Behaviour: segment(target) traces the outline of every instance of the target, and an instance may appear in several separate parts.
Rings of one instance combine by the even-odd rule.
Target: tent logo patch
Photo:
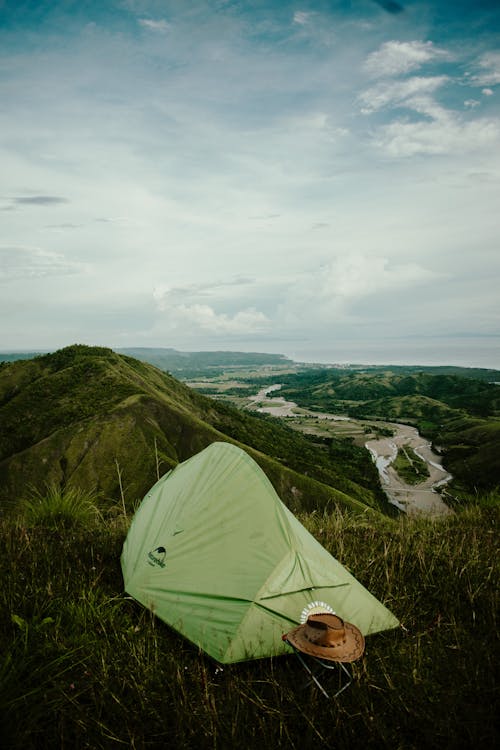
[[[300,623],[302,624],[306,623],[307,620],[310,615],[319,614],[323,614],[327,613],[331,614],[335,614],[335,613],[331,606],[326,603],[322,601],[313,601],[308,604],[302,611],[300,618]]]
[[[164,568],[166,564],[165,561],[166,554],[166,550],[163,546],[159,546],[153,550],[148,553],[148,564],[152,566],[157,566],[161,568]]]

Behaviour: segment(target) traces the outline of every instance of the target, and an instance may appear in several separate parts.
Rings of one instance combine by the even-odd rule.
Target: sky
[[[297,361],[467,365],[500,368],[500,3],[496,0],[303,0],[0,0],[0,350],[52,350],[75,343],[113,347],[172,347],[183,351],[226,350],[284,353]]]

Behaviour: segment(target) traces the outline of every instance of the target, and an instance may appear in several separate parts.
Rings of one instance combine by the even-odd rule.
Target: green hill
[[[472,378],[448,374],[411,373],[399,374],[391,371],[377,372],[344,372],[340,370],[329,369],[308,371],[284,378],[287,386],[282,389],[283,394],[298,395],[305,404],[325,409],[332,400],[365,402],[384,398],[422,395],[440,401],[451,408],[462,409],[478,416],[500,416],[500,385]]]
[[[293,509],[312,509],[339,502],[352,509],[362,510],[369,506],[391,512],[370,462],[353,478],[352,467],[333,462],[331,454],[286,427],[243,413],[198,394],[171,376],[149,364],[116,353],[108,349],[75,345],[31,360],[3,364],[0,368],[0,501],[5,504],[26,495],[30,488],[49,484],[94,490],[109,503],[123,495],[130,508],[140,499],[160,475],[216,440],[229,440],[245,447],[263,468],[284,501]]]
[[[388,372],[398,375],[414,375],[423,374],[441,376],[448,375],[483,381],[489,383],[500,383],[500,370],[496,369],[447,365],[426,366],[412,365],[350,365],[347,367],[342,367],[344,371],[373,374],[374,375]]]

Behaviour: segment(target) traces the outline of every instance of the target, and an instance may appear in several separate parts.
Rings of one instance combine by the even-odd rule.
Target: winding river
[[[401,423],[383,423],[393,431],[393,436],[367,440],[365,445],[377,466],[382,487],[390,502],[409,515],[441,516],[453,513],[436,490],[451,480],[452,476],[442,467],[442,458],[432,450],[431,444],[422,437],[416,428]],[[333,414],[313,412],[300,407],[296,403],[288,401],[281,397],[269,397],[280,389],[282,385],[276,384],[261,390],[250,399],[257,411],[270,414],[277,417],[299,417],[309,416],[320,419],[349,422],[364,426],[365,422]],[[415,485],[404,482],[392,466],[398,451],[401,446],[410,446],[421,459],[426,463],[429,474],[423,481]]]
[[[390,502],[410,515],[446,515],[452,512],[443,500],[437,489],[451,480],[452,476],[443,468],[441,457],[434,453],[430,443],[421,436],[416,428],[398,423],[388,423],[394,432],[393,436],[370,440],[365,443],[365,447],[370,451],[378,469],[382,486]],[[406,484],[391,465],[397,456],[398,448],[409,445],[421,459],[426,463],[429,474],[423,481],[415,485]]]

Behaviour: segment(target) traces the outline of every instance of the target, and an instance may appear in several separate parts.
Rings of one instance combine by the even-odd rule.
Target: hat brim
[[[360,630],[350,623],[344,622],[345,634],[345,643],[339,644],[333,647],[322,646],[311,643],[305,636],[305,624],[297,627],[287,634],[286,639],[290,644],[300,651],[309,655],[325,660],[341,662],[352,662],[358,659],[363,654],[365,645],[365,639]]]

